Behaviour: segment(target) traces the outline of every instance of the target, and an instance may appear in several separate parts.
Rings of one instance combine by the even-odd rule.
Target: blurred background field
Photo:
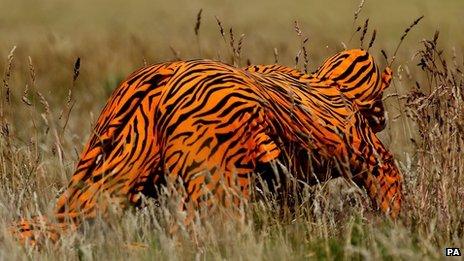
[[[418,16],[425,15],[424,19],[409,33],[399,51],[394,66],[395,78],[386,96],[396,94],[386,99],[389,118],[388,128],[379,135],[395,154],[404,171],[408,189],[416,189],[422,186],[418,177],[427,173],[439,173],[436,178],[442,182],[449,169],[434,170],[430,165],[421,170],[416,166],[420,153],[431,147],[420,147],[421,134],[416,122],[407,117],[405,96],[419,83],[430,94],[438,83],[420,69],[418,51],[423,46],[422,39],[433,39],[435,31],[439,29],[439,46],[448,62],[463,65],[464,35],[463,25],[464,0],[414,0],[366,1],[355,24],[353,18],[360,2],[356,0],[309,1],[238,0],[232,1],[184,1],[133,0],[67,1],[63,0],[25,1],[0,0],[0,72],[5,72],[2,93],[2,119],[8,126],[8,130],[3,129],[0,169],[3,185],[0,200],[0,214],[4,226],[24,214],[50,211],[57,193],[67,182],[94,122],[111,91],[132,71],[144,65],[176,59],[209,58],[233,63],[228,29],[233,29],[236,45],[243,34],[241,55],[236,61],[239,66],[245,66],[248,60],[254,64],[268,64],[276,62],[276,49],[278,63],[303,69],[303,57],[295,66],[295,56],[301,50],[302,38],[296,34],[293,24],[297,21],[304,37],[310,39],[305,43],[309,56],[309,71],[313,71],[325,58],[346,47],[355,48],[360,47],[360,33],[353,34],[369,17],[369,30],[363,44],[366,48],[374,28],[378,33],[371,51],[381,65],[385,63],[380,51],[385,50],[388,55],[392,55],[404,31]],[[304,220],[313,223],[298,233],[294,223],[289,229],[285,224],[273,223],[266,229],[276,229],[280,235],[268,240],[251,224],[244,233],[248,239],[234,245],[230,242],[236,239],[243,239],[242,235],[230,236],[213,248],[204,250],[210,258],[292,257],[296,258],[337,257],[352,258],[379,257],[396,258],[424,257],[440,258],[443,245],[453,243],[463,247],[462,231],[454,235],[450,225],[438,231],[418,219],[420,215],[428,216],[434,227],[440,216],[434,212],[421,212],[417,209],[399,225],[383,220],[371,220],[356,212],[355,219],[345,218],[348,223],[341,225],[333,214],[327,219]],[[110,242],[117,245],[125,240],[107,240],[104,250],[94,253],[95,247],[105,242],[105,236],[97,236],[82,248],[68,245],[57,252],[29,252],[14,245],[12,239],[5,235],[0,247],[0,257],[10,257],[5,252],[12,247],[17,258],[33,257],[52,258],[101,258],[107,255],[121,258],[125,253],[119,256],[111,252]],[[434,186],[436,179],[431,177],[427,186],[432,198],[447,195],[459,200],[463,198],[464,173],[459,158],[454,158],[457,169],[444,183],[436,183],[436,186],[459,186],[455,195],[448,191],[441,194],[428,186]],[[134,255],[149,258],[151,254],[161,257],[173,257],[183,244],[149,237],[141,241],[155,242],[150,251],[142,250]],[[69,119],[59,119],[59,115],[68,105],[68,92],[72,85],[73,91]],[[78,56],[81,60],[79,77],[73,86],[73,67]],[[119,229],[151,226],[144,224],[123,224],[109,235],[119,235]],[[347,239],[345,224],[359,229],[358,234]],[[194,30],[199,9],[202,10],[198,36]],[[464,227],[462,215],[453,218],[454,225]],[[5,103],[6,82],[11,92],[11,103]],[[225,29],[225,41],[221,36],[216,17]],[[190,246],[185,254],[195,256],[196,248]],[[415,204],[421,195],[414,195],[409,202]],[[306,240],[302,246],[292,241],[300,238]],[[7,58],[14,46],[16,47],[10,63]],[[443,237],[433,238],[433,233],[444,233]],[[457,212],[462,202],[453,202]],[[248,255],[241,252],[241,247],[252,253]],[[97,232],[91,230],[85,239]],[[232,244],[230,251],[226,250],[228,244]],[[431,202],[421,201],[424,206]]]

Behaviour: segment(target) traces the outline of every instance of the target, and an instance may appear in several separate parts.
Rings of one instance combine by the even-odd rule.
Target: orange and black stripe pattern
[[[290,68],[278,65],[252,66],[241,69],[217,61],[201,60],[169,62],[142,68],[132,74],[113,92],[101,114],[66,190],[58,200],[55,211],[56,226],[47,222],[47,231],[36,232],[35,226],[43,220],[23,221],[15,231],[22,240],[36,240],[45,234],[56,241],[62,231],[76,228],[81,221],[105,212],[110,204],[125,206],[138,203],[142,194],[170,181],[181,180],[186,190],[185,207],[193,208],[200,203],[214,204],[214,198],[223,198],[228,188],[245,199],[249,196],[250,177],[260,165],[278,160],[290,151],[289,146],[316,155],[320,158],[334,160],[342,167],[341,174],[364,186],[375,204],[383,211],[394,217],[399,213],[401,202],[401,176],[392,155],[374,134],[384,128],[382,93],[391,81],[391,69],[381,72],[369,54],[362,50],[347,50],[328,59],[313,75],[307,75]]]

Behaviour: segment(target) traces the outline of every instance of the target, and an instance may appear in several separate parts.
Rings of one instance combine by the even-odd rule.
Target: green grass
[[[366,1],[355,26],[352,17],[360,2],[339,0],[327,2],[317,1],[203,1],[65,1],[60,0],[32,1],[1,0],[0,5],[0,71],[11,92],[11,101],[6,103],[4,83],[1,97],[0,180],[0,259],[65,259],[78,260],[136,258],[144,260],[161,259],[240,259],[244,260],[321,259],[442,259],[444,247],[464,247],[464,164],[462,148],[464,144],[463,62],[464,34],[460,17],[464,9],[464,2],[460,0]],[[116,213],[109,221],[98,219],[86,225],[78,232],[64,237],[57,246],[48,243],[39,251],[19,245],[7,232],[8,226],[20,217],[50,213],[59,192],[67,183],[93,125],[109,94],[125,76],[145,63],[155,63],[174,59],[176,55],[183,59],[207,58],[233,62],[228,29],[233,28],[236,46],[241,34],[245,34],[240,59],[235,58],[238,65],[244,66],[249,58],[252,63],[267,64],[275,62],[274,49],[278,50],[278,63],[295,67],[295,56],[301,48],[301,38],[295,33],[294,21],[298,21],[304,37],[308,36],[309,70],[314,70],[323,59],[346,46],[350,48],[360,47],[360,34],[350,35],[369,18],[369,30],[364,44],[370,40],[372,30],[377,29],[377,38],[370,51],[380,63],[385,64],[380,52],[383,48],[391,56],[403,32],[412,21],[422,15],[426,18],[408,34],[399,51],[394,65],[395,79],[385,96],[389,119],[387,129],[379,135],[394,153],[405,179],[405,203],[401,217],[394,222],[371,210],[365,194],[340,180],[312,188],[301,196],[305,201],[290,215],[273,199],[251,203],[239,212],[245,217],[239,220],[228,218],[227,213],[197,222],[192,231],[180,229],[174,234],[167,231],[180,213],[149,203],[145,209]],[[66,119],[59,119],[60,112],[67,106],[68,91],[73,84],[73,66],[77,56],[82,59],[79,76],[72,91],[74,103],[66,129],[62,128]],[[199,8],[203,9],[198,39],[193,32]],[[437,29],[440,33],[437,45],[428,42],[426,51],[422,39],[432,39]],[[219,18],[225,29],[225,40],[221,37],[215,16]],[[422,57],[428,65],[424,71],[418,65]],[[9,64],[7,57],[14,45],[16,49]],[[303,69],[303,57],[296,68]],[[436,50],[444,50],[441,59]],[[30,106],[25,103],[23,96],[31,102]],[[446,70],[440,60],[446,60]]]

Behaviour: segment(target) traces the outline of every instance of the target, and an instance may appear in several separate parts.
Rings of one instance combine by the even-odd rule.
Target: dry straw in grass
[[[194,31],[196,36],[200,35],[199,34],[199,31],[201,23],[202,14],[202,10],[201,8],[197,14],[196,22],[195,24]]]
[[[60,120],[62,118],[63,113],[65,117],[64,119],[64,123],[62,129],[62,134],[64,132],[68,123],[71,112],[73,107],[74,107],[75,101],[73,103],[73,90],[75,87],[77,79],[78,78],[80,73],[81,59],[79,56],[74,63],[73,72],[72,84],[71,86],[68,90],[68,96],[66,100],[66,104],[65,107],[62,112],[62,116],[61,114],[59,118]]]
[[[353,25],[355,24],[357,20],[360,13],[361,12],[365,2],[365,0],[361,0],[361,1],[357,9],[354,13],[354,16]]]
[[[298,21],[294,21],[294,28],[296,33],[300,40],[300,48],[297,52],[296,56],[295,57],[295,67],[298,67],[300,55],[303,54],[304,61],[303,65],[304,73],[308,73],[309,56],[307,50],[306,45],[309,39],[308,37],[304,36],[299,24]]]
[[[372,47],[375,41],[377,32],[376,32],[375,28],[372,34],[371,39],[369,43],[369,45],[367,49],[368,50]]]
[[[10,91],[9,82],[13,65],[14,57],[14,53],[16,49],[16,46],[14,46],[11,50],[8,56],[7,61],[7,66],[4,73],[3,84],[3,86],[5,90],[5,100],[8,105],[10,102]]]
[[[235,55],[236,51],[235,46],[235,38],[232,26],[229,30],[229,44],[232,51],[234,64],[235,62]]]
[[[174,57],[174,59],[178,61],[179,60],[181,60],[180,55],[180,51],[177,50],[171,45],[170,44],[169,48],[171,52]]]
[[[36,83],[36,74],[35,69],[32,63],[32,59],[29,55],[28,60],[28,66],[30,78],[31,86],[31,88],[35,89]],[[30,101],[28,97],[29,95],[29,91],[28,84],[26,84],[25,87],[25,89],[23,93],[22,100],[26,105],[31,106],[32,106],[32,102]]]
[[[414,143],[417,147],[415,178],[420,182],[414,183],[410,182],[406,183],[410,191],[416,191],[408,196],[406,202],[411,208],[410,216],[416,216],[415,220],[408,220],[409,225],[414,226],[421,231],[430,231],[430,223],[435,223],[430,238],[439,245],[449,245],[449,242],[462,243],[464,218],[462,195],[464,184],[464,179],[462,149],[464,145],[464,118],[461,114],[464,110],[463,96],[462,92],[464,88],[463,82],[464,78],[457,68],[452,68],[448,66],[442,50],[438,49],[438,41],[439,35],[437,31],[431,40],[424,40],[422,49],[418,52],[419,66],[427,76],[425,80],[429,89],[424,89],[422,84],[416,83],[416,88],[407,95],[407,114],[416,124],[419,139]]]
[[[412,28],[414,28],[424,17],[423,15],[421,16],[413,21],[413,22],[410,26],[406,28],[402,35],[398,44],[394,52],[390,62],[389,62],[388,66],[391,67],[396,58],[397,53],[403,41],[406,37]]]
[[[385,50],[383,49],[382,48],[381,53],[384,59],[388,62],[388,56]]]
[[[1,101],[0,104],[0,121],[1,133],[6,139],[8,146],[10,146],[10,125],[8,119],[10,116],[11,105],[10,88],[9,83],[13,66],[14,60],[14,53],[16,49],[15,45],[11,50],[7,58],[7,65],[4,72],[3,83],[3,89],[0,96]],[[5,95],[3,98],[3,94]],[[6,106],[5,104],[6,101]]]
[[[238,42],[237,51],[237,56],[239,60],[239,64],[241,59],[241,54],[244,42],[245,36],[245,34],[241,34]]]
[[[239,39],[237,45],[235,45],[235,37],[232,26],[229,31],[229,45],[231,49],[232,53],[232,63],[234,66],[238,66],[240,64],[241,60],[241,54],[244,42],[245,36],[245,34],[241,34]],[[220,23],[217,19],[221,34],[223,33],[222,25]]]
[[[355,26],[358,19],[359,15],[361,12],[364,6],[365,2],[365,0],[361,0],[359,5],[358,6],[358,7],[354,13],[354,17],[353,21],[352,28],[353,33],[352,33],[348,42],[348,43],[351,42],[351,41],[356,33],[358,33],[361,29],[361,27],[359,26],[357,26],[356,30],[353,30]]]
[[[363,48],[363,47],[365,36],[367,33],[369,23],[369,19],[366,19],[363,27],[362,33],[360,37],[360,47]]]
[[[236,45],[236,40],[233,28],[231,27],[228,32],[229,36],[229,38],[227,41],[226,37],[226,33],[223,24],[220,19],[216,16],[215,17],[221,37],[226,45],[228,45],[228,49],[230,52],[231,59],[231,63],[235,66],[238,66],[241,62],[242,52],[245,39],[245,34],[241,34],[239,39],[238,40],[238,41]],[[218,52],[218,56],[220,57],[219,50]],[[247,58],[247,64],[248,62],[249,58],[248,60]]]
[[[279,53],[277,48],[274,48],[273,51],[274,59],[274,61],[277,65],[279,62]]]
[[[221,21],[220,20],[216,15],[215,17],[216,21],[219,28],[219,31],[224,42],[226,43],[228,41],[226,41],[224,28]]]
[[[200,28],[201,24],[202,14],[203,9],[200,9],[197,14],[196,21],[194,29],[194,32],[196,37],[198,49],[198,52],[200,56],[202,55],[201,48],[199,33]]]

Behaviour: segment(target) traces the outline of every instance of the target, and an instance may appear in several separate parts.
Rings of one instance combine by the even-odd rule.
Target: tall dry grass
[[[262,5],[276,12],[285,8],[276,2],[251,3],[241,14],[235,5],[209,2],[202,7],[185,3],[188,11],[178,11],[191,16],[174,21],[160,10],[176,10],[168,4],[156,2],[155,15],[168,19],[167,32],[152,24],[134,33],[127,33],[122,22],[110,15],[105,16],[107,20],[116,19],[119,32],[111,33],[112,26],[92,32],[92,26],[98,27],[100,20],[92,20],[92,25],[74,22],[52,12],[47,12],[60,21],[61,27],[37,14],[61,2],[54,0],[47,3],[9,29],[0,28],[16,43],[0,42],[0,54],[4,59],[0,67],[3,77],[0,100],[0,228],[0,258],[5,260],[30,259],[172,259],[334,259],[442,259],[445,247],[464,247],[464,174],[463,145],[464,141],[463,68],[461,34],[451,34],[449,28],[441,28],[442,36],[432,35],[430,40],[419,40],[431,35],[439,21],[437,16],[426,17],[421,25],[405,39],[397,54],[394,50],[402,30],[416,14],[408,14],[396,21],[379,23],[380,17],[370,1],[350,3],[339,1],[326,15],[326,22],[320,25],[326,6],[313,5],[315,19],[302,15],[303,2],[290,3],[284,7],[292,9],[257,26],[254,21],[265,18]],[[275,61],[304,70],[313,70],[321,59],[345,47],[359,47],[369,48],[381,63],[386,63],[394,57],[395,79],[385,98],[389,115],[388,129],[380,135],[394,152],[405,179],[405,206],[400,218],[394,222],[371,210],[364,192],[341,179],[302,189],[299,196],[292,205],[285,205],[271,193],[264,191],[259,199],[232,211],[221,209],[207,219],[199,219],[189,228],[182,227],[182,215],[174,207],[179,198],[167,191],[158,201],[147,199],[143,208],[121,212],[114,210],[109,219],[99,218],[83,225],[79,232],[66,235],[56,246],[47,241],[40,251],[19,245],[6,231],[13,220],[34,215],[50,215],[56,198],[67,182],[97,115],[111,91],[128,72],[146,63],[167,60],[199,57],[219,59],[240,66],[249,63],[271,63]],[[425,4],[437,12],[464,8],[459,1],[449,1],[438,6],[430,1]],[[124,16],[133,27],[141,29],[142,22],[129,12]],[[48,26],[57,30],[44,38],[33,32]],[[66,7],[75,10],[89,10],[86,4],[73,3]],[[396,1],[397,8],[413,12],[409,4]],[[350,24],[349,30],[327,29],[332,24],[338,29],[340,24]],[[16,4],[9,11],[26,10],[23,3]],[[119,3],[128,10],[137,7],[136,3]],[[103,11],[108,5],[100,3],[93,7]],[[339,20],[330,16],[332,11],[343,15]],[[26,23],[47,25],[43,27],[26,27]],[[135,13],[145,14],[148,9],[145,5]],[[4,13],[0,16],[10,22],[11,15]],[[152,33],[172,40],[163,42]],[[223,11],[228,10],[240,19]]]

